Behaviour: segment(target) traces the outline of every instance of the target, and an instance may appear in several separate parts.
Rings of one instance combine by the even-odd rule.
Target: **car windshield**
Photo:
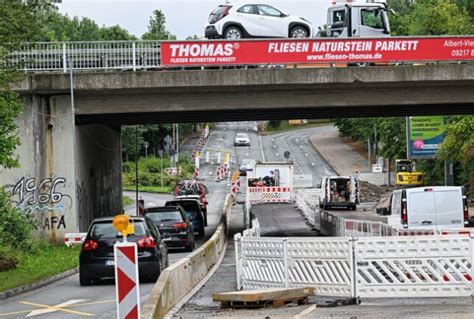
[[[171,221],[172,222],[180,222],[182,221],[182,217],[180,212],[178,211],[163,211],[161,212],[150,212],[146,214],[146,216],[156,223],[167,222]]]
[[[103,222],[95,223],[92,227],[90,233],[90,237],[97,239],[102,239],[122,237],[122,235],[112,226],[112,220],[107,222]],[[134,225],[135,231],[134,236],[146,236],[146,231],[143,222],[135,222]]]
[[[248,136],[248,135],[244,133],[240,133],[235,136],[238,138],[247,138]]]

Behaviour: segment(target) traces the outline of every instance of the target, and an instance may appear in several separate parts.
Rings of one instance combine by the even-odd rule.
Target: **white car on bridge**
[[[236,2],[220,5],[210,14],[208,24],[205,29],[205,37],[209,39],[222,38],[230,40],[237,40],[243,38],[306,38],[313,37],[314,33],[314,29],[310,22],[303,18],[288,15],[271,6],[259,1],[236,1]]]

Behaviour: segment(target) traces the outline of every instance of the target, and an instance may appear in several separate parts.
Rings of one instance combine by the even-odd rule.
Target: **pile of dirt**
[[[386,207],[389,205],[384,206],[380,206],[382,202],[386,202],[389,198],[392,191],[393,191],[394,187],[388,186],[378,186],[365,181],[359,181],[360,185],[360,202],[378,202],[377,207]]]

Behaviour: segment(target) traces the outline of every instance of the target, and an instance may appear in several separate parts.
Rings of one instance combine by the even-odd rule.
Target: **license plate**
[[[105,262],[106,266],[114,266],[115,265],[115,261],[113,260],[108,260]]]

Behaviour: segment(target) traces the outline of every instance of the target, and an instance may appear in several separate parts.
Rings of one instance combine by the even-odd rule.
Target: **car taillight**
[[[90,251],[95,250],[99,247],[99,243],[97,241],[93,240],[88,240],[84,242],[82,246],[82,251]]]
[[[408,221],[408,217],[406,205],[406,202],[402,202],[402,207],[401,218],[402,224],[406,227],[407,227]]]
[[[173,228],[180,229],[186,229],[188,225],[186,224],[188,223],[180,222],[182,223],[177,223],[173,224]]]
[[[153,238],[154,237],[149,236],[147,237],[142,238],[137,241],[137,244],[139,248],[154,248],[155,246],[155,242]]]
[[[464,221],[464,225],[465,227],[469,227],[469,211],[467,201],[467,197],[465,196],[463,196],[463,205]]]

